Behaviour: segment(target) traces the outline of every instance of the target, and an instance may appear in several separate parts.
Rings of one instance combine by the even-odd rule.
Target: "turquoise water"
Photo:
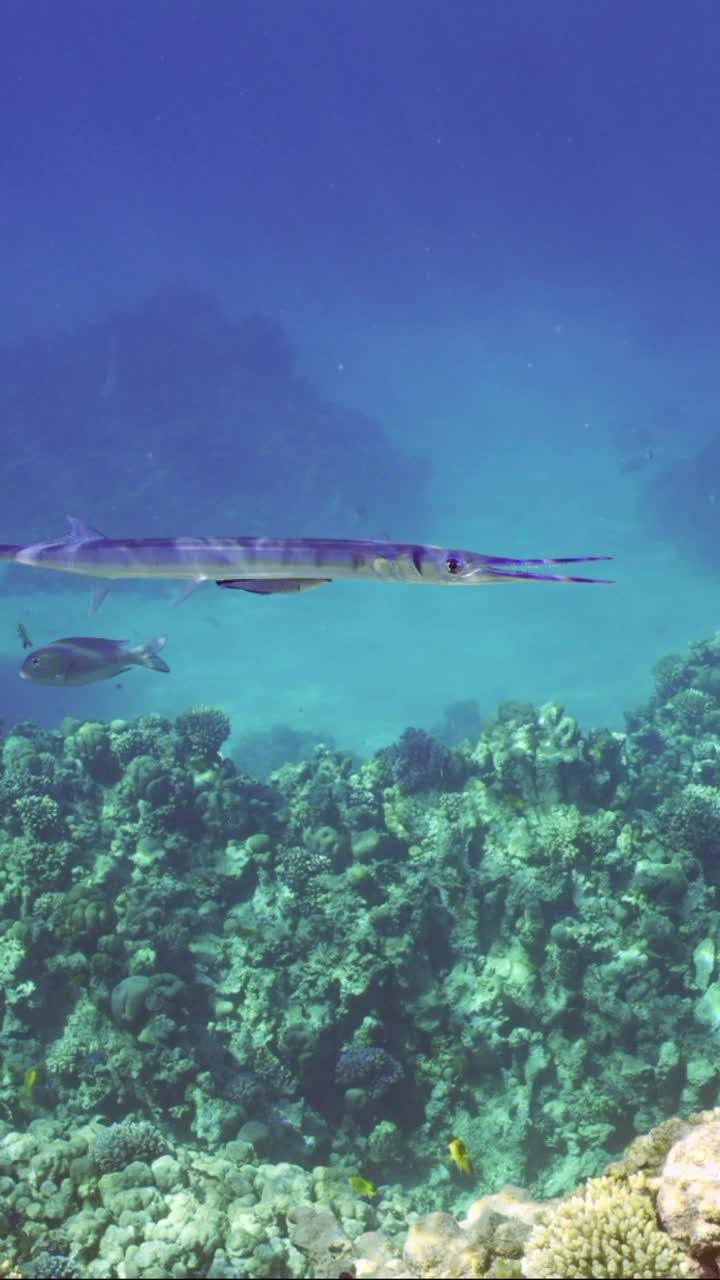
[[[122,584],[91,614],[92,583],[16,564],[0,570],[0,1274],[135,1277],[389,1275],[609,1274],[603,1232],[627,1242],[635,1274],[685,1274],[691,1239],[667,1212],[636,1257],[632,1222],[656,1208],[628,1171],[657,1172],[690,1115],[720,1102],[717,1062],[720,805],[718,643],[720,460],[716,337],[718,329],[717,6],[556,2],[339,4],[324,0],[97,5],[7,2],[0,53],[0,441],[0,538],[13,545],[63,537],[68,512],[114,538],[210,534],[370,538],[434,544],[511,557],[609,555],[612,585],[514,584],[468,590],[339,581],[303,595],[264,598],[205,585],[180,604],[168,582]],[[139,668],[78,688],[20,682],[22,626],[34,648],[74,634],[141,642],[166,632],[169,675]],[[503,1199],[498,1232],[471,1203],[512,1183],[542,1201],[580,1186],[651,1130],[622,1167],[590,1261],[531,1231],[538,1209]],[[439,1209],[465,1226],[421,1220]],[[471,1165],[452,1160],[460,1138]]]

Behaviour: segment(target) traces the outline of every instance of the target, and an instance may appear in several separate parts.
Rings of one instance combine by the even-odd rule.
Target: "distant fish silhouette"
[[[22,621],[17,622],[17,634],[22,644],[23,650],[32,649],[32,642],[26,627]]]
[[[656,459],[655,449],[649,445],[633,453],[625,456],[622,460],[620,466],[620,470],[624,473],[630,473],[639,471],[644,469]]]

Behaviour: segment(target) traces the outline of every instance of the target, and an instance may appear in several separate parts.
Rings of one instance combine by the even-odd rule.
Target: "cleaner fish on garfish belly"
[[[611,580],[554,571],[549,567],[608,560],[609,556],[582,556],[528,559],[497,556],[432,545],[369,540],[248,537],[109,538],[75,517],[69,517],[69,535],[57,541],[24,546],[0,545],[0,561],[99,578],[110,582],[121,579],[179,579],[187,582],[181,598],[206,581],[214,581],[218,586],[265,595],[305,591],[336,579],[390,581],[430,585],[467,586],[524,581],[595,583]],[[109,585],[97,593],[98,604],[107,592]]]

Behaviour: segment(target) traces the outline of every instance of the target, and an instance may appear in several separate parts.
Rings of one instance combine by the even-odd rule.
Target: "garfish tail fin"
[[[167,641],[167,634],[161,634],[142,644],[134,647],[128,651],[136,663],[157,671],[168,673],[170,669],[168,665],[160,655],[160,651],[165,645]]]
[[[11,562],[15,561],[19,552],[23,549],[21,545],[9,544],[0,544],[0,562]]]
[[[488,557],[485,562],[469,575],[473,577],[473,572],[494,581],[534,581],[607,584],[615,581],[611,579],[560,573],[538,571],[534,566],[563,565],[611,560],[612,556],[580,556],[569,557],[518,559],[499,557]]]

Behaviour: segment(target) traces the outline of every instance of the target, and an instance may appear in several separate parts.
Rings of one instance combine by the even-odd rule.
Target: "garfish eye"
[[[446,568],[449,574],[454,575],[458,574],[461,570],[463,566],[461,561],[458,557],[451,555],[446,558]]]
[[[32,665],[39,665],[39,658],[35,657],[32,660]]]

